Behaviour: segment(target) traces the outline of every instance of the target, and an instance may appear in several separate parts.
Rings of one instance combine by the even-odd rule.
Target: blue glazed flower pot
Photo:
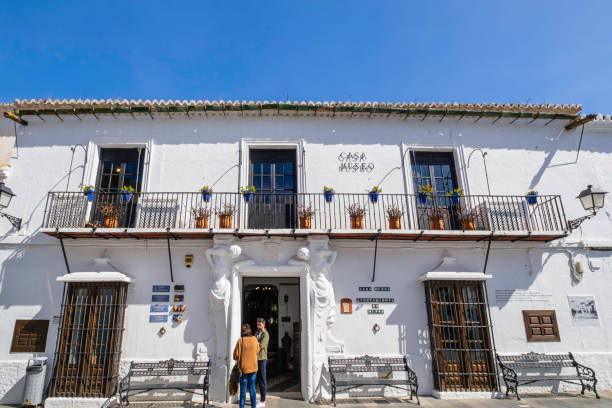
[[[133,196],[133,192],[129,191],[123,191],[122,189],[121,195],[122,193],[122,198],[123,202],[130,202]]]
[[[529,205],[533,205],[537,204],[537,194],[529,194],[527,195],[526,196],[526,200]]]
[[[456,193],[452,193],[449,197],[450,199],[450,203],[453,204],[459,204],[460,195]]]
[[[204,202],[209,202],[211,198],[212,192],[213,191],[207,190],[203,190],[202,193],[202,198]]]
[[[254,194],[250,191],[243,193],[244,200],[247,204],[248,203],[251,201],[253,195]]]
[[[417,195],[417,199],[419,204],[425,204],[427,201],[427,197],[428,197],[426,193],[419,192]]]
[[[369,194],[369,198],[372,203],[377,203],[379,196],[379,192],[377,191],[370,191]]]
[[[329,191],[324,191],[324,194],[325,200],[327,203],[331,203],[333,199],[334,193],[334,191],[331,191],[327,190]]]
[[[88,191],[83,193],[88,199],[89,202],[93,201],[94,195],[95,194],[95,190],[88,190]]]

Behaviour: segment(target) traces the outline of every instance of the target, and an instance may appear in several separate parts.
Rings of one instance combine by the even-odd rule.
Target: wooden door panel
[[[68,286],[64,310],[64,323],[58,335],[58,347],[56,355],[56,364],[52,381],[52,394],[56,396],[107,396],[113,391],[115,375],[118,367],[114,362],[119,360],[120,347],[121,341],[115,337],[122,333],[125,302],[126,285],[117,283],[92,284],[76,283]]]
[[[484,291],[481,283],[475,282],[439,282],[428,282],[431,313],[429,318],[433,320],[434,326],[432,344],[437,358],[434,364],[434,372],[441,391],[480,390],[492,390],[495,385],[492,362]]]

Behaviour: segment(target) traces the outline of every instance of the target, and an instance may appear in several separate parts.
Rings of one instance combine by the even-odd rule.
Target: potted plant
[[[124,185],[121,190],[122,200],[124,202],[130,202],[133,196],[135,190],[133,186],[128,186]]]
[[[251,201],[252,197],[255,192],[256,191],[254,186],[250,185],[251,186],[242,187],[240,191],[244,198],[245,203],[249,203]]]
[[[315,215],[317,211],[313,209],[311,205],[307,205],[309,206],[304,206],[298,207],[299,225],[299,229],[311,229],[311,218]]]
[[[204,202],[208,202],[210,201],[213,190],[211,187],[207,186],[203,186],[200,190],[202,195],[202,198]]]
[[[387,218],[389,219],[389,229],[397,230],[401,229],[401,218],[405,213],[396,205],[392,205],[386,209]]]
[[[378,186],[373,186],[371,190],[368,192],[369,196],[370,202],[375,203],[377,203],[378,199],[380,193],[382,193],[382,189]]]
[[[460,222],[462,230],[476,230],[475,221],[477,219],[480,217],[480,213],[478,209],[473,209],[471,210],[467,208],[462,208],[457,211],[457,217]]]
[[[534,190],[530,190],[532,191],[527,192],[526,196],[526,200],[529,205],[533,205],[537,204],[537,200],[538,192]]]
[[[426,185],[422,185],[417,193],[417,199],[419,204],[424,204],[427,202],[427,198],[432,194],[433,190],[432,186]]]
[[[446,194],[446,197],[450,199],[450,203],[453,204],[459,204],[460,197],[464,195],[464,194],[461,188],[458,188],[451,191]]]
[[[216,215],[220,218],[219,224],[219,228],[224,229],[232,229],[232,220],[233,216],[236,211],[235,205],[231,204],[225,204],[223,208],[219,208],[215,210]]]
[[[108,204],[100,206],[100,212],[104,217],[104,222],[103,224],[104,228],[118,228],[118,217],[120,212],[119,208],[117,208],[112,204]]]
[[[210,218],[211,213],[211,209],[200,207],[192,209],[192,212],[196,220],[195,227],[196,228],[208,228],[209,216]]]
[[[351,229],[363,229],[364,227],[363,219],[365,214],[367,210],[358,203],[352,203],[346,210],[350,217]]]
[[[330,203],[332,202],[335,191],[334,189],[330,187],[324,186],[324,194],[325,202]]]
[[[429,218],[430,230],[445,230],[444,220],[444,216],[446,215],[446,209],[441,207],[432,207],[425,209],[425,213]]]
[[[95,193],[95,189],[94,186],[90,185],[85,185],[81,184],[80,186],[82,189],[84,196],[88,197],[88,201],[92,201]]]

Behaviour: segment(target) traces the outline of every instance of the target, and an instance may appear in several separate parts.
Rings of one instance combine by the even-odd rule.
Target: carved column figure
[[[336,304],[333,286],[329,277],[330,272],[337,255],[337,251],[328,248],[328,239],[309,239],[309,246],[300,248],[297,252],[296,260],[291,260],[289,264],[303,264],[307,267],[310,290],[309,296],[310,308],[310,331],[312,338],[312,372],[314,383],[314,399],[321,398],[322,388],[324,387],[323,368],[327,360],[328,352],[342,353],[344,349],[344,344],[334,338],[331,334],[331,329],[335,322]]]
[[[231,294],[231,285],[230,278],[235,260],[241,255],[241,248],[236,245],[231,245],[232,239],[215,240],[214,247],[205,251],[206,258],[212,268],[212,275],[209,290],[209,311],[208,316],[215,341],[215,348],[211,381],[211,396],[213,400],[226,401],[226,386],[230,355],[228,350],[229,322],[229,309]]]

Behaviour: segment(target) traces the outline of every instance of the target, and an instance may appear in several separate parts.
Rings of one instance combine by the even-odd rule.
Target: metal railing
[[[91,200],[80,192],[49,192],[43,227],[78,228],[92,227],[153,229],[163,228],[297,229],[301,227],[316,229],[350,229],[354,227],[373,230],[470,230],[501,231],[532,231],[536,232],[561,231],[566,230],[566,220],[560,197],[556,195],[531,197],[475,195],[457,197],[411,194],[380,194],[375,200],[367,194],[335,193],[331,199],[323,193],[254,193],[249,201],[239,193],[215,192],[208,196],[198,192],[157,192],[135,193],[129,197],[119,193],[95,193]],[[361,222],[356,222],[348,212],[349,208],[364,210]],[[306,207],[313,213],[309,220],[309,226],[300,221],[300,216]],[[390,217],[390,212],[396,212],[397,218]]]

